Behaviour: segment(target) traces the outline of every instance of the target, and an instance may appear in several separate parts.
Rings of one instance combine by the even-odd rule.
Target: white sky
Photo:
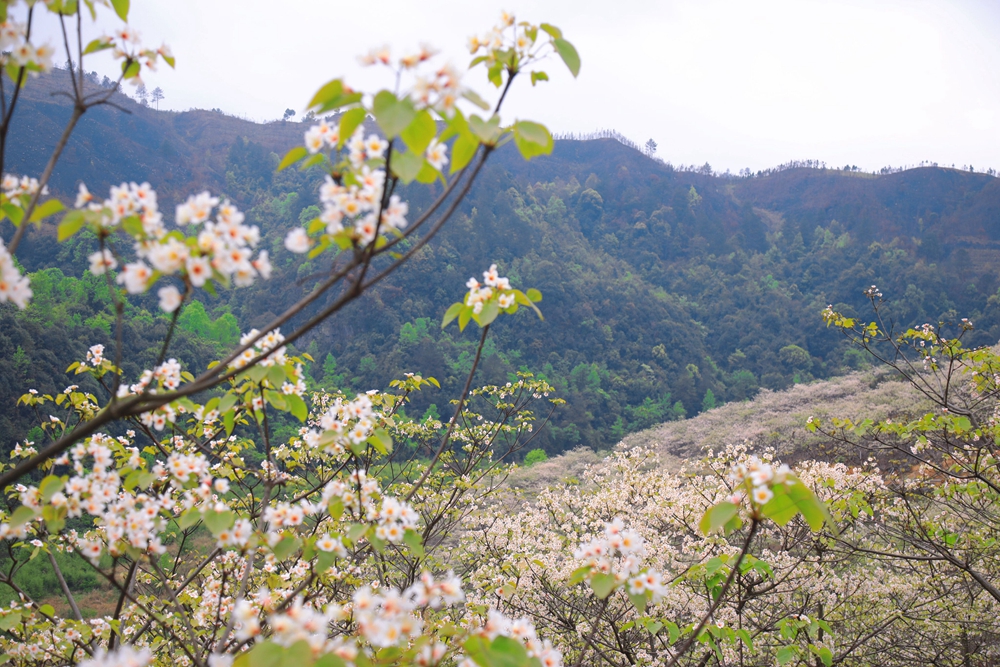
[[[641,144],[651,137],[659,144],[658,156],[677,164],[710,164],[717,170],[761,169],[793,159],[818,159],[836,167],[851,163],[867,169],[932,160],[940,163],[1000,168],[1000,2],[966,0],[672,0],[506,0],[506,4],[466,0],[372,0],[351,3],[324,0],[134,0],[130,22],[150,45],[169,44],[177,58],[177,70],[166,68],[145,77],[148,87],[161,86],[166,95],[161,108],[215,108],[261,120],[278,118],[287,106],[300,112],[318,86],[341,74],[358,89],[390,84],[383,73],[357,66],[356,55],[386,43],[399,55],[425,41],[442,50],[442,57],[464,67],[469,57],[463,46],[468,35],[489,29],[502,8],[517,12],[518,19],[554,23],[577,46],[583,65],[576,81],[555,58],[545,66],[553,81],[533,89],[526,80],[514,88],[507,115],[541,121],[557,132],[614,128]],[[491,89],[481,68],[467,75],[466,82],[485,95]],[[86,69],[113,75],[110,61],[101,55],[89,60]]]

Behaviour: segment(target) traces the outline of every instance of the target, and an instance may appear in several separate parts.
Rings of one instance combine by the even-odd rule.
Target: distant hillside
[[[805,422],[812,416],[828,424],[832,417],[878,420],[916,414],[929,409],[930,403],[907,383],[891,379],[884,370],[852,373],[828,380],[798,385],[783,391],[764,390],[754,399],[725,405],[686,420],[666,423],[630,435],[616,445],[616,449],[646,448],[654,452],[663,466],[676,467],[694,462],[706,456],[709,450],[720,452],[730,445],[749,443],[753,452],[772,449],[780,460],[790,462],[806,459],[823,460],[844,460],[848,463],[860,463],[868,455],[859,451],[851,452],[835,446],[824,436],[808,432]],[[543,462],[520,468],[509,477],[508,486],[535,492],[573,477],[580,478],[585,467],[598,464],[606,453],[583,449],[576,449]]]
[[[542,290],[545,322],[520,317],[497,324],[486,350],[482,380],[503,380],[520,368],[542,373],[568,401],[537,442],[553,453],[577,446],[606,449],[629,433],[755,396],[761,389],[777,390],[863,368],[867,361],[822,324],[818,314],[828,303],[864,316],[863,288],[876,283],[888,297],[895,322],[902,326],[970,316],[976,324],[975,343],[995,343],[1000,337],[997,264],[1000,239],[1000,181],[984,175],[930,167],[881,176],[817,169],[790,169],[755,178],[727,178],[673,169],[611,139],[557,142],[554,154],[525,164],[511,146],[498,151],[453,223],[406,267],[338,318],[318,329],[302,344],[318,361],[311,370],[315,384],[355,391],[379,386],[407,370],[438,376],[445,389],[416,397],[410,413],[443,412],[471,363],[472,335],[438,329],[439,316],[462,294],[464,281],[494,262],[518,285]],[[212,111],[158,112],[118,94],[114,101],[125,110],[95,108],[83,118],[53,179],[53,193],[70,199],[82,179],[98,194],[119,181],[148,181],[157,188],[165,213],[190,193],[208,189],[232,199],[262,231],[277,268],[271,282],[222,294],[185,319],[186,340],[177,353],[191,367],[201,367],[239,331],[261,326],[310,286],[309,276],[322,269],[324,260],[289,256],[280,243],[287,229],[316,215],[317,172],[273,171],[281,154],[300,141],[307,124],[292,122],[257,124]],[[26,377],[42,387],[63,387],[62,369],[93,342],[108,340],[107,294],[80,277],[93,244],[82,237],[62,246],[54,243],[54,225],[28,235],[20,257],[28,271],[57,267],[35,281],[45,292],[25,314],[0,309],[0,377]],[[10,172],[39,173],[67,114],[58,73],[27,88],[13,133],[26,139],[10,151]],[[139,373],[163,325],[154,296],[135,299],[126,340],[130,373]],[[6,447],[27,433],[29,414],[0,412],[0,442]],[[434,193],[424,188],[403,189],[415,215]],[[0,405],[11,406],[21,384],[0,382]]]

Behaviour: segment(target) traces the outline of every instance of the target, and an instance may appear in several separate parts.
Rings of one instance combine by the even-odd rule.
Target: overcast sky
[[[582,55],[582,70],[575,81],[555,59],[546,67],[553,81],[533,89],[526,80],[514,88],[508,115],[545,122],[555,132],[583,132],[612,127],[641,144],[651,137],[659,144],[658,156],[677,164],[710,164],[717,170],[761,169],[794,159],[819,159],[834,167],[852,163],[867,169],[932,160],[940,163],[1000,168],[1000,3],[990,0],[891,1],[887,0],[678,0],[674,1],[594,0],[512,0],[504,4],[465,0],[367,0],[354,3],[312,0],[134,0],[130,21],[149,45],[170,44],[178,66],[145,76],[148,87],[161,86],[166,96],[161,108],[216,108],[262,121],[278,118],[287,106],[300,112],[318,86],[340,75],[362,90],[389,83],[378,72],[358,66],[356,56],[374,46],[390,44],[398,55],[424,41],[442,50],[441,57],[463,66],[470,59],[464,47],[467,36],[490,28],[502,8],[516,13],[518,19],[557,24]],[[485,94],[490,87],[481,68],[467,75],[466,82]],[[113,75],[109,61],[95,56],[86,69]]]

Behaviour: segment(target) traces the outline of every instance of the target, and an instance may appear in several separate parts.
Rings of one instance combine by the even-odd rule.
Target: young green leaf
[[[119,18],[123,21],[128,21],[128,16],[130,5],[130,0],[111,0],[111,4]]]
[[[437,126],[431,114],[425,109],[417,113],[414,119],[401,133],[401,137],[411,151],[417,154],[423,154],[426,150],[437,133]]]
[[[554,47],[574,77],[578,77],[581,63],[579,55],[573,45],[569,42],[561,38],[557,38],[553,40]]]
[[[739,511],[739,507],[733,503],[728,501],[724,501],[715,505],[708,509],[699,523],[699,527],[703,534],[708,535],[717,530],[724,527],[729,521],[738,515]]]
[[[342,114],[340,119],[338,148],[342,147],[350,138],[358,127],[362,124],[367,116],[366,110],[361,107],[356,107],[346,111]]]
[[[74,210],[66,214],[58,226],[57,231],[57,240],[61,242],[73,236],[81,229],[85,222],[83,212]]]
[[[391,139],[399,135],[416,117],[417,113],[410,99],[398,99],[394,94],[387,90],[383,90],[376,95],[373,101],[372,110],[379,125],[385,134],[387,139]]]
[[[547,128],[543,125],[529,121],[520,121],[514,124],[514,141],[522,155],[526,160],[537,156],[551,154],[554,144],[552,137]]]
[[[391,164],[393,173],[400,178],[404,184],[408,184],[415,180],[418,174],[423,167],[425,160],[422,154],[409,151],[403,152],[399,152],[393,149]]]
[[[304,158],[309,154],[306,148],[302,146],[298,146],[288,151],[277,167],[277,171],[281,171]]]
[[[457,317],[465,305],[461,302],[456,302],[449,307],[444,316],[441,327],[443,330],[452,321]]]
[[[617,580],[615,576],[606,574],[596,574],[590,581],[591,587],[597,597],[601,599],[607,598],[614,590],[617,586]]]

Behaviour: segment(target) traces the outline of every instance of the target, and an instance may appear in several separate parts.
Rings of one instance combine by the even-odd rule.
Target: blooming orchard
[[[466,83],[467,74],[424,46],[397,59],[384,47],[362,56],[363,64],[387,68],[397,84],[367,96],[336,78],[319,89],[307,107],[317,118],[277,167],[320,170],[319,215],[286,233],[284,249],[329,263],[304,296],[205,369],[184,369],[170,343],[183,309],[201,293],[249,285],[273,274],[259,231],[232,202],[207,192],[192,194],[165,217],[150,183],[122,183],[98,199],[82,183],[56,229],[60,241],[80,234],[90,272],[105,281],[115,307],[114,341],[97,342],[67,372],[91,377],[96,394],[74,384],[52,395],[29,388],[18,402],[36,413],[42,438],[17,444],[0,472],[8,503],[0,515],[0,537],[9,562],[0,579],[17,597],[0,611],[0,651],[16,665],[242,666],[501,665],[625,664],[843,662],[920,635],[948,644],[939,614],[959,612],[940,589],[958,590],[954,571],[979,574],[991,538],[974,543],[981,560],[903,566],[862,556],[890,552],[896,536],[872,518],[908,516],[873,461],[859,467],[805,462],[793,470],[741,445],[677,473],[654,467],[648,451],[620,451],[588,473],[585,483],[541,491],[534,499],[512,498],[503,490],[512,457],[529,445],[549,412],[562,403],[548,382],[523,371],[502,385],[474,385],[491,325],[525,307],[541,317],[539,290],[521,290],[492,264],[443,315],[442,326],[477,324],[481,337],[463,389],[446,418],[412,419],[404,410],[415,392],[440,388],[435,379],[410,372],[383,391],[332,393],[313,390],[305,368],[314,360],[298,351],[303,337],[409,260],[449,221],[490,155],[509,140],[526,160],[552,152],[553,140],[545,126],[524,119],[505,126],[498,114],[515,78],[548,81],[539,63],[556,55],[575,77],[580,56],[555,25],[524,22],[505,12],[494,29],[469,40],[472,68],[481,65],[500,97],[492,107]],[[84,84],[82,59],[104,49],[122,64],[121,82],[140,83],[142,71],[173,60],[169,48],[147,49],[128,20],[127,0],[26,3],[0,1],[0,43],[6,74],[19,86],[52,66],[53,50],[29,41],[32,22],[50,18],[63,26],[113,11],[123,24],[107,36],[76,45],[65,31],[73,112],[46,170],[36,177],[3,177],[0,210],[16,231],[0,245],[0,301],[25,309],[33,293],[15,258],[25,231],[66,209],[47,189],[48,179],[77,121],[89,108],[108,103],[114,90],[89,91]],[[156,359],[135,377],[124,377],[121,346],[126,302],[154,290],[169,326]],[[59,564],[70,557],[101,578],[115,611],[86,619]],[[18,587],[16,573],[37,557],[49,561],[69,610],[58,610]],[[966,595],[960,623],[965,639],[995,636],[974,625],[997,617],[986,596]],[[433,186],[437,199],[413,212],[397,191],[412,182]],[[996,375],[983,370],[969,384],[983,396],[992,393]],[[945,342],[924,330],[932,371]],[[960,530],[954,514],[936,524],[941,541]],[[14,104],[3,106],[5,128]]]

